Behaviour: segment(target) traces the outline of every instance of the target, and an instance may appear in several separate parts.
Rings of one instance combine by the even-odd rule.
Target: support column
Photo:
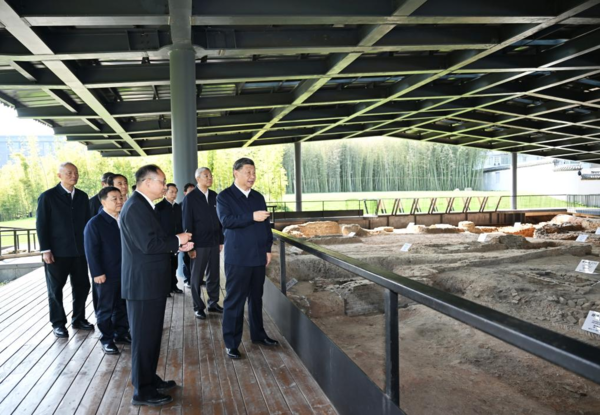
[[[183,186],[189,182],[194,182],[194,173],[198,165],[197,132],[196,96],[195,51],[191,42],[191,22],[192,4],[191,0],[169,0],[171,34],[173,45],[169,53],[170,70],[172,136],[172,149],[174,180],[180,190],[176,201],[180,202],[183,198]]]
[[[511,209],[516,211],[517,207],[517,181],[518,159],[518,153],[514,151],[511,155],[511,174],[512,178],[511,183]]]
[[[294,142],[294,147],[295,165],[294,163],[295,171],[295,192],[296,208],[296,212],[302,212],[302,175],[301,152],[301,142]]]

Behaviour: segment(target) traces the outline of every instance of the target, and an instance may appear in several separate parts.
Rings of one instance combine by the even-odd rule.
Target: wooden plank
[[[101,401],[95,413],[104,415],[105,414],[110,415],[115,414],[119,411],[119,407],[128,384],[130,385],[131,367],[131,352],[130,345],[124,345],[121,350],[121,354],[115,369],[113,372]],[[78,408],[78,414],[81,412]]]
[[[197,324],[193,311],[193,303],[190,290],[185,290],[184,319],[184,323],[183,328],[184,332],[183,351],[183,358],[185,363],[183,366],[183,372],[182,391],[180,399],[181,407],[181,413],[184,415],[201,415],[203,405],[202,396],[202,381],[199,360],[199,353],[203,352],[199,350],[197,336]]]
[[[6,315],[0,316],[0,333],[9,328],[15,323],[22,319],[27,320],[33,318],[38,314],[43,313],[48,311],[48,299],[45,291],[38,296],[28,301],[24,299],[21,308],[17,308]]]
[[[44,282],[44,285],[35,286],[29,289],[25,288],[22,292],[17,292],[11,297],[0,299],[0,304],[2,304],[0,308],[0,318],[4,319],[7,316],[23,308],[32,301],[39,300],[40,297],[47,297],[47,289]]]
[[[331,404],[329,400],[316,381],[284,338],[279,333],[275,324],[267,314],[263,313],[264,326],[268,333],[274,334],[278,332],[278,336],[281,346],[277,349],[280,357],[296,383],[315,413],[333,415],[338,413]]]
[[[246,354],[245,359],[250,363],[265,400],[269,413],[278,414],[292,414],[275,379],[261,351],[259,346],[252,344],[250,337],[249,328],[245,321],[244,333],[243,331],[242,341]]]
[[[0,299],[8,298],[6,296],[11,296],[17,291],[34,283],[37,284],[43,282],[45,287],[45,283],[44,270],[42,266],[41,268],[33,271],[17,279],[11,281],[4,285],[0,286]]]

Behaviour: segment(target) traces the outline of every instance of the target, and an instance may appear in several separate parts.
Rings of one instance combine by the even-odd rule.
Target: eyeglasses
[[[163,180],[156,178],[148,178],[145,180],[151,180],[156,181],[160,183],[164,186],[166,184],[166,180],[167,179]]]

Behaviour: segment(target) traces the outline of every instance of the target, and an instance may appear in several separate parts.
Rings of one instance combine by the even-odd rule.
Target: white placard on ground
[[[292,287],[298,283],[298,280],[294,278],[287,282],[286,287],[287,290],[291,289]]]
[[[354,237],[356,234],[356,232],[351,232],[346,236],[350,237]]]
[[[589,311],[588,315],[582,327],[583,330],[594,333],[600,335],[600,312],[594,311]]]
[[[599,264],[599,262],[595,261],[586,260],[582,260],[579,264],[576,269],[576,272],[580,272],[584,273],[593,274],[596,268]]]
[[[515,227],[521,226],[521,222],[515,222],[514,224],[514,228]]]
[[[600,227],[598,227],[595,232],[596,235],[600,235]]]
[[[578,242],[586,242],[587,238],[588,240],[588,235],[586,234],[582,234],[578,236],[576,240]]]
[[[481,234],[478,238],[478,242],[485,242],[487,237],[487,234]]]
[[[411,243],[406,243],[402,246],[401,251],[402,252],[408,252],[410,249],[412,245]]]

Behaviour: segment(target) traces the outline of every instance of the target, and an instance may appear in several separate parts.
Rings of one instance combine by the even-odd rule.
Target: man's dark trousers
[[[178,255],[172,255],[170,259],[171,263],[170,274],[171,272],[171,291],[172,291],[177,288],[178,281],[177,277],[178,259]]]
[[[263,287],[265,279],[265,266],[257,266],[251,267],[234,265],[225,263],[225,271],[227,276],[226,285],[226,296],[224,302],[223,327],[223,332],[225,347],[230,349],[234,348],[238,348],[242,338],[244,315],[244,307],[247,298],[249,315],[251,340],[255,341],[259,341],[267,337],[266,333],[263,326],[262,309],[262,305]]]
[[[190,258],[188,254],[184,252],[182,252],[178,254],[182,257],[182,261],[183,265],[182,268],[182,272],[184,279],[184,283],[190,283],[191,281],[191,267]]]
[[[196,249],[196,258],[192,260],[192,276],[191,280],[193,301],[195,311],[204,310],[206,307],[201,297],[201,284],[206,270],[206,286],[208,297],[208,306],[210,307],[218,304],[220,285],[220,254],[219,245],[216,246]]]
[[[134,393],[137,396],[147,396],[156,391],[156,385],[162,381],[156,374],[160,351],[161,342],[166,304],[166,297],[153,300],[127,300],[127,308],[132,339],[132,382],[135,388]],[[144,346],[140,347],[141,341],[138,339],[143,339]]]
[[[55,262],[51,264],[44,264],[49,301],[50,317],[51,324],[54,328],[66,326],[67,318],[63,306],[63,288],[69,276],[72,288],[73,302],[73,307],[72,322],[80,322],[85,320],[85,303],[90,289],[90,285],[87,262],[85,256],[63,257],[58,257],[54,256]]]
[[[125,301],[121,296],[121,279],[107,279],[103,284],[93,283],[93,288],[97,295],[96,312],[97,325],[102,335],[100,342],[103,344],[107,344],[114,340],[116,336],[123,337],[129,333],[129,326]]]

